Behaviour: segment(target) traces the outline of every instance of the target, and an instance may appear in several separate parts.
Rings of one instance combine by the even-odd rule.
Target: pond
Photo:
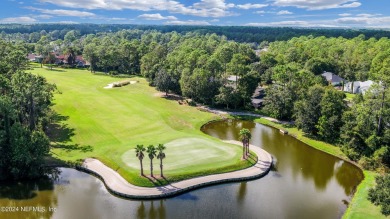
[[[212,136],[227,140],[238,139],[238,131],[242,128],[247,128],[251,130],[252,136],[251,144],[262,147],[274,156],[275,162],[274,169],[261,179],[246,182],[217,185],[196,190],[182,195],[167,199],[144,201],[123,199],[112,195],[106,190],[103,183],[93,176],[68,168],[59,168],[59,173],[54,177],[34,181],[15,183],[0,183],[0,218],[138,218],[268,218],[338,218],[342,216],[357,186],[363,178],[362,172],[354,165],[314,149],[289,136],[280,134],[278,130],[248,121],[229,120],[211,123],[204,126],[202,131]]]

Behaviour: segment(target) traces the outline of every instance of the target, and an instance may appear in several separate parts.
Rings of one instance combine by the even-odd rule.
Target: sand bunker
[[[129,84],[135,84],[140,82],[138,81],[123,81],[119,82],[114,82],[109,84],[105,87],[103,88],[108,89],[109,89],[117,87],[121,87],[125,86]]]

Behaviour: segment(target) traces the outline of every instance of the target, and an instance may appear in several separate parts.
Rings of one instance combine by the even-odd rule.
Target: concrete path
[[[250,145],[250,150],[258,156],[258,162],[253,166],[245,169],[227,173],[209,175],[190,179],[177,182],[163,186],[149,188],[136,186],[129,183],[116,172],[112,169],[108,167],[98,160],[91,158],[87,158],[79,169],[92,174],[103,180],[108,190],[117,195],[122,197],[140,199],[149,199],[173,196],[201,187],[214,184],[247,180],[259,178],[267,174],[271,167],[272,163],[272,157],[269,153],[257,146]],[[242,145],[241,142],[235,141],[223,141],[227,143]]]

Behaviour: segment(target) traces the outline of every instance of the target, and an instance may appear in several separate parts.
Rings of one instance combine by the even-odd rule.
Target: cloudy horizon
[[[366,0],[258,0],[233,1],[217,0],[151,0],[147,1],[139,0],[125,1],[121,0],[4,0],[0,18],[0,23],[20,23],[24,24],[37,23],[86,23],[109,24],[180,25],[209,25],[232,26],[300,27],[333,28],[390,28],[390,14],[387,9],[390,5],[390,1],[382,0],[371,1]]]

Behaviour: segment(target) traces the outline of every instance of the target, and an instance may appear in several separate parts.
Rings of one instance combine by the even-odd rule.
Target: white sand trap
[[[229,160],[235,157],[236,152],[233,148],[238,146],[230,146],[225,143],[221,142],[217,142],[206,139],[198,138],[182,138],[171,141],[165,144],[166,148],[167,148],[165,152],[166,156],[164,160],[164,169],[168,171],[171,170],[176,170],[188,167],[193,166],[201,165],[220,161]],[[122,161],[128,166],[135,169],[139,169],[140,163],[138,159],[135,154],[135,149],[131,149],[122,155]],[[150,160],[148,157],[147,153],[146,153],[143,161],[144,167],[147,171],[150,167]],[[159,168],[159,160],[155,158],[153,161],[154,168],[157,169]]]
[[[103,88],[108,89],[109,89],[117,87],[121,87],[125,86],[129,84],[135,84],[140,82],[138,81],[123,81],[119,82],[114,82],[109,84],[105,87]]]

